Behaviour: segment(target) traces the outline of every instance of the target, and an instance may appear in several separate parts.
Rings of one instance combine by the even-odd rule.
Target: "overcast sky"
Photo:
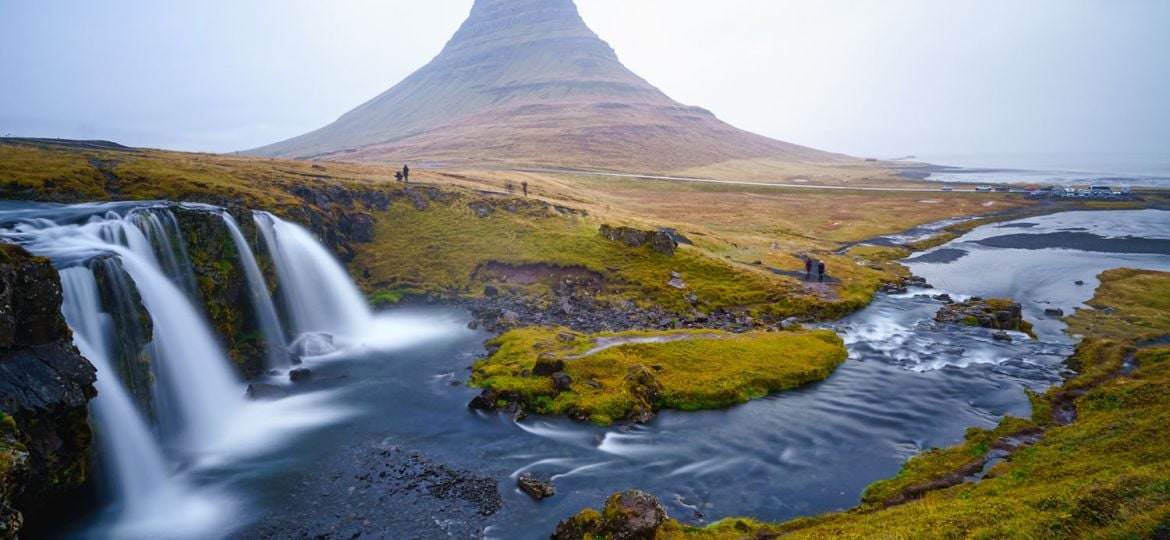
[[[1170,1],[1150,0],[577,0],[586,22],[615,48],[626,65],[679,101],[708,108],[734,125],[780,139],[861,156],[1033,153],[1137,152],[1170,158]],[[396,83],[435,55],[469,12],[473,0],[0,0],[0,134],[109,139],[133,145],[189,150],[228,151],[260,146],[317,128]]]

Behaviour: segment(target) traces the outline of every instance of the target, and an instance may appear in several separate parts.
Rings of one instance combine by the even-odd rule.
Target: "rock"
[[[289,363],[294,366],[303,364],[302,358],[298,355],[290,351],[286,351]]]
[[[571,388],[572,380],[570,376],[563,372],[557,372],[552,375],[553,387],[554,391],[558,393],[569,391]]]
[[[537,480],[532,473],[524,473],[519,478],[517,482],[520,489],[535,500],[541,500],[555,495],[555,487],[550,483]]]
[[[1046,316],[1063,317],[1064,313],[1063,309],[1059,308],[1046,308],[1044,312]]]
[[[672,271],[669,276],[673,279],[681,279],[681,277],[682,277],[680,273],[676,271]]]
[[[0,469],[0,526],[7,537],[15,537],[24,521],[24,515],[36,514],[63,501],[77,500],[87,478],[92,433],[88,421],[88,403],[95,395],[96,370],[74,347],[71,333],[61,314],[62,296],[59,276],[47,259],[34,257],[21,247],[0,243],[0,411]]]
[[[559,358],[552,352],[541,354],[534,365],[532,371],[533,375],[540,376],[551,376],[556,373],[564,370],[565,364],[563,360]]]
[[[565,342],[571,342],[575,340],[576,336],[572,334],[564,332],[559,332],[557,336],[560,341]]]
[[[800,325],[798,318],[794,317],[790,317],[785,319],[780,323],[780,327],[785,330],[796,328]]]
[[[953,303],[954,301],[950,295],[945,293],[941,294],[931,297],[935,300],[947,303]]]
[[[625,227],[612,227],[608,225],[603,225],[598,229],[601,235],[611,241],[619,241],[632,248],[640,247],[649,244],[652,250],[665,255],[673,255],[679,245],[670,233],[661,231],[646,231]]]
[[[652,234],[651,246],[654,251],[663,255],[672,256],[677,249],[678,245],[672,236],[663,232],[656,232]]]
[[[1009,342],[1009,343],[1013,341],[1012,337],[1005,331],[998,331],[992,334],[993,339],[1000,341]]]
[[[944,323],[956,323],[998,330],[1011,330],[1029,333],[1031,329],[1031,324],[1024,320],[1022,314],[1022,309],[1019,303],[1003,299],[992,299],[984,300],[974,298],[965,302],[948,304],[942,307],[935,316],[935,320]]]
[[[492,285],[485,285],[484,290],[484,297],[495,297],[499,295],[499,291],[498,288]]]
[[[654,407],[663,389],[662,385],[652,371],[641,365],[634,365],[628,370],[625,383],[631,395],[640,403],[631,409],[629,419],[639,423],[647,423],[653,419],[655,415]]]
[[[297,368],[289,371],[289,377],[290,381],[295,382],[302,382],[308,380],[312,375],[312,371],[307,368]]]
[[[321,332],[311,332],[299,336],[289,347],[290,352],[300,357],[308,357],[325,355],[336,351],[332,334]]]
[[[496,410],[498,398],[496,393],[491,389],[489,388],[484,390],[469,402],[468,407],[472,409],[479,410],[493,411]]]
[[[667,522],[667,514],[656,498],[644,492],[633,490],[613,495],[608,499],[602,512],[587,510],[560,522],[550,540],[579,540],[597,538],[611,538],[615,540],[653,540],[658,537],[659,529]]]
[[[246,398],[253,401],[272,401],[282,399],[287,397],[287,392],[282,388],[278,386],[270,384],[253,383],[248,385],[246,392]]]
[[[678,289],[682,290],[687,288],[686,284],[682,280],[678,278],[672,278],[668,283],[669,286]]]
[[[467,324],[467,328],[473,330],[477,330],[479,327],[479,321],[474,319],[473,319]]]
[[[1086,283],[1082,280],[1077,280],[1073,283],[1078,286],[1082,286]]]
[[[468,207],[474,211],[478,218],[486,218],[492,214],[494,210],[490,204],[484,201],[474,201],[468,204]]]
[[[518,403],[510,403],[505,410],[511,417],[514,422],[519,422],[527,418],[528,414],[522,409]]]

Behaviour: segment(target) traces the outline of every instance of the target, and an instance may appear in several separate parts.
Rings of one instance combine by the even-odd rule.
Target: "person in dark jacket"
[[[408,165],[404,165],[402,172],[404,182],[409,182],[409,175],[410,169]]]
[[[805,266],[806,278],[811,279],[812,275],[812,259],[805,259]]]
[[[823,282],[825,275],[825,264],[823,261],[819,261],[818,264],[818,269],[819,280]]]

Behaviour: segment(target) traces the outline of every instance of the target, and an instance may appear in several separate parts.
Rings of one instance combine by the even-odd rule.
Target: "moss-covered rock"
[[[956,323],[998,330],[1007,330],[1023,332],[1034,337],[1032,330],[1032,324],[1023,318],[1021,305],[1014,301],[1003,299],[988,299],[974,298],[964,302],[944,305],[936,314],[935,320],[944,323]]]

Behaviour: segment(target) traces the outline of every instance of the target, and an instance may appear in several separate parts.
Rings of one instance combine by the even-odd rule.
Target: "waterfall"
[[[262,273],[250,248],[235,219],[228,212],[223,212],[222,216],[236,246],[238,255],[248,282],[249,294],[266,342],[269,368],[287,367],[290,363],[287,347],[288,343]]]
[[[292,321],[296,335],[321,332],[352,338],[364,334],[370,325],[371,315],[368,305],[347,273],[331,254],[307,231],[299,226],[279,219],[265,212],[256,212],[253,217],[263,237],[267,251],[271,254],[279,277],[281,294]]]
[[[119,535],[151,537],[168,534],[178,518],[188,522],[209,522],[217,510],[214,504],[198,495],[179,477],[174,475],[151,431],[130,396],[114,374],[111,357],[114,346],[110,338],[116,334],[112,317],[103,311],[96,280],[92,271],[83,267],[73,267],[60,271],[63,294],[62,313],[73,331],[74,342],[78,349],[96,368],[98,397],[91,402],[91,414],[101,430],[97,439],[107,467],[100,471],[109,488],[111,497],[120,502],[118,521],[130,525],[119,530]]]

